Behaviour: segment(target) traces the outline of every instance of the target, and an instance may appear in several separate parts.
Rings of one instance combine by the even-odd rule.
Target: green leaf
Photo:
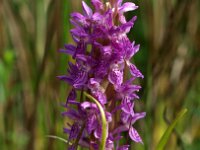
[[[181,121],[180,120],[184,115],[187,111],[187,109],[184,109],[180,111],[175,119],[172,123],[167,129],[161,138],[156,148],[156,150],[163,150],[165,145],[166,145],[167,142],[171,134],[177,123],[177,122]]]

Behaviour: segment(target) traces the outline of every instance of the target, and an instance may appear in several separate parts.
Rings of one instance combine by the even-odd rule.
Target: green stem
[[[105,114],[104,110],[102,106],[98,101],[99,100],[97,100],[92,96],[89,94],[85,92],[84,93],[86,96],[87,97],[95,103],[96,103],[96,104],[98,107],[101,115],[102,123],[102,138],[101,136],[102,140],[101,138],[100,149],[98,150],[105,150],[107,135],[107,123]]]
[[[69,143],[68,141],[63,138],[57,136],[51,135],[47,135],[48,139],[49,138],[57,139],[67,144]],[[70,145],[71,145],[72,144],[70,144]]]
[[[184,109],[180,111],[175,119],[172,123],[167,129],[161,138],[156,148],[156,150],[163,150],[165,146],[166,145],[169,138],[172,132],[176,125],[185,114],[187,111],[187,109]]]

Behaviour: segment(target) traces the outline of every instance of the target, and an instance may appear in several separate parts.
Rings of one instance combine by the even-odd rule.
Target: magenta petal
[[[128,2],[127,2],[123,4],[119,10],[119,11],[123,13],[124,12],[126,12],[134,10],[138,8],[139,7],[134,4],[135,3]]]
[[[94,97],[96,97],[100,103],[104,105],[105,104],[107,103],[107,99],[105,94],[104,93],[100,91],[95,91],[97,92],[93,92]]]
[[[131,123],[133,124],[138,120],[145,117],[146,116],[146,112],[142,112],[140,113],[136,113],[132,114],[132,118]]]
[[[89,17],[93,17],[92,16],[93,13],[91,8],[83,1],[82,0],[82,5],[84,13]]]
[[[75,110],[73,109],[69,109],[68,111],[60,113],[64,116],[66,116],[74,120],[79,120],[81,117],[79,113]]]
[[[73,56],[76,50],[76,47],[75,46],[70,44],[66,44],[65,47],[65,49],[60,49],[59,52],[65,53],[70,55]]]
[[[97,127],[98,126],[98,122],[97,118],[95,114],[91,114],[93,115],[89,115],[87,119],[87,122],[86,127],[89,134],[91,134],[93,130],[94,131]]]
[[[92,77],[89,81],[88,86],[89,89],[91,90],[92,94],[94,97],[95,98],[102,104],[106,104],[107,103],[107,99],[105,93],[104,94],[104,89],[103,89],[98,81],[93,78]]]
[[[106,112],[106,119],[108,123],[112,121],[112,114],[108,112]]]
[[[113,131],[114,132],[111,134],[115,135],[113,134],[118,134],[122,132],[127,131],[129,129],[124,125],[122,125],[118,127]]]
[[[121,6],[123,0],[117,0],[118,7],[119,6]]]
[[[71,44],[65,44],[65,49],[69,50],[74,51],[76,50],[76,46],[75,46]]]
[[[134,23],[137,18],[135,15],[131,20],[125,23],[124,23],[120,26],[120,30],[124,32],[121,33],[129,33],[131,28],[133,27]]]
[[[131,46],[127,48],[126,55],[126,59],[128,60],[132,59],[130,58],[132,57],[139,51],[140,45],[139,44],[137,45],[133,45],[136,43],[134,42],[130,45]]]
[[[119,17],[119,19],[122,24],[126,23],[126,19],[124,15],[122,14],[120,14]]]
[[[81,103],[81,107],[84,109],[90,108],[94,108],[97,109],[97,108],[96,104],[89,102],[86,101],[86,102]]]
[[[102,134],[101,126],[99,126],[95,129],[94,134],[95,138],[99,139],[100,137],[101,139],[101,132]]]
[[[132,127],[129,129],[129,135],[132,140],[136,142],[143,143],[141,138],[137,131]]]
[[[123,81],[123,71],[121,71],[117,69],[113,69],[109,74],[108,78],[111,83],[117,86],[117,85],[121,85]]]
[[[101,0],[91,0],[92,5],[95,7],[96,11],[103,10],[103,2],[102,4]]]
[[[84,26],[88,25],[88,23],[86,19],[88,19],[86,17],[81,14],[77,12],[75,12],[71,14],[71,20],[70,20],[72,24],[76,27],[80,26],[78,25],[80,24]]]
[[[93,20],[96,21],[100,21],[104,18],[103,17],[99,12],[95,12],[92,17]]]
[[[125,101],[123,105],[122,110],[123,111],[127,114],[133,114],[134,112],[133,111],[134,103],[129,101]]]
[[[82,14],[75,12],[71,14],[71,18],[76,21],[80,23],[83,23],[85,20],[85,18]]]
[[[89,35],[81,28],[77,28],[79,27],[72,29],[70,31],[72,35],[72,36],[79,37],[86,37]]]
[[[144,78],[144,77],[140,71],[139,71],[135,65],[129,62],[128,65],[130,69],[130,72],[132,76],[137,77]]]
[[[101,52],[103,56],[105,59],[110,57],[112,53],[112,48],[109,46],[102,46],[101,48]]]

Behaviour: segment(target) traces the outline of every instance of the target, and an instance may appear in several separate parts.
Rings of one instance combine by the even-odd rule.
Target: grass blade
[[[172,123],[167,129],[161,138],[156,148],[156,150],[163,150],[165,145],[166,145],[167,142],[172,132],[176,125],[184,115],[187,111],[187,109],[182,109],[184,110],[181,110],[175,119]]]

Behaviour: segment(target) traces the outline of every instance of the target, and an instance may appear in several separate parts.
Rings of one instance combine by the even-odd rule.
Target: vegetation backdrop
[[[66,144],[58,140],[47,138],[47,135],[54,135],[68,139],[62,130],[67,120],[60,115],[63,110],[61,104],[64,103],[70,87],[56,78],[57,75],[65,74],[68,62],[71,58],[58,52],[58,50],[64,46],[64,43],[73,43],[69,31],[72,27],[69,22],[70,13],[74,11],[81,11],[81,0],[0,0],[0,150],[56,150],[67,149]],[[137,81],[142,85],[143,89],[140,93],[141,100],[137,102],[137,111],[144,110],[148,113],[146,118],[140,121],[136,125],[143,139],[145,145],[131,143],[131,150],[154,150],[157,143],[169,124],[172,122],[178,112],[183,108],[187,108],[188,112],[175,128],[166,147],[167,150],[200,150],[200,0],[133,0],[139,6],[138,10],[127,14],[127,19],[134,15],[138,16],[137,22],[129,35],[130,38],[141,44],[141,48],[133,60],[145,76],[144,80]],[[88,4],[90,0],[85,0]]]

